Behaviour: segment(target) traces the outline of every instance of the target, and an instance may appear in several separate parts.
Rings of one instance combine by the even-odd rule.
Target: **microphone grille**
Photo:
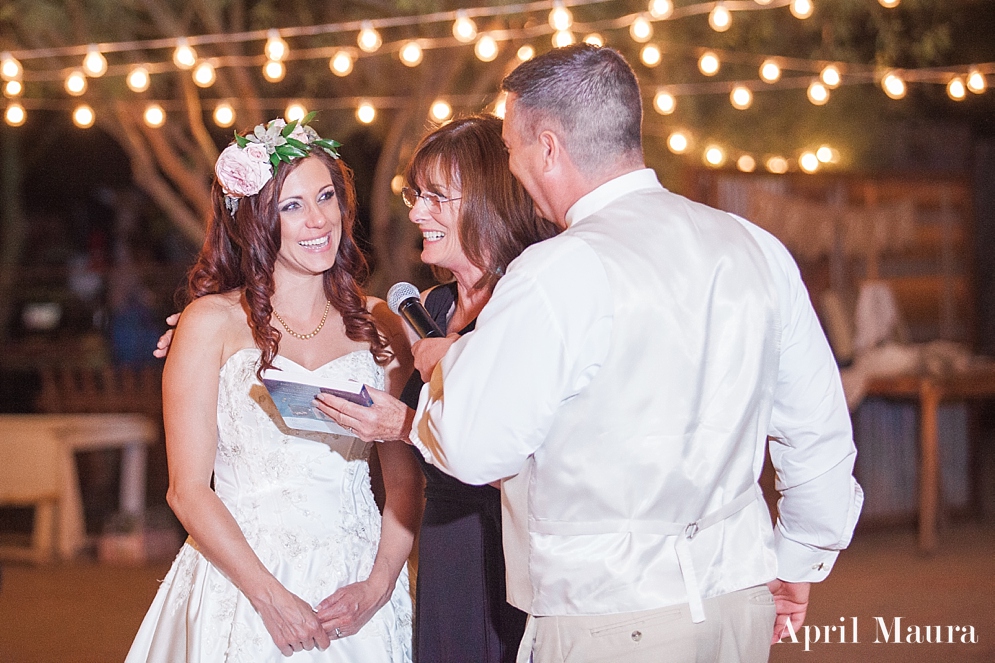
[[[388,305],[391,311],[397,314],[401,303],[410,298],[419,298],[419,292],[417,288],[411,284],[406,282],[398,282],[392,286],[388,291],[387,298]]]

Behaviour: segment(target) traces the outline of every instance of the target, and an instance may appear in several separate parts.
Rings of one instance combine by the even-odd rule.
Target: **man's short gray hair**
[[[622,56],[614,49],[581,44],[556,49],[521,64],[504,79],[501,89],[516,95],[516,129],[532,140],[545,128],[558,129],[567,151],[575,165],[585,173],[594,173],[633,157],[642,158],[641,137],[642,104],[639,86],[634,72]]]

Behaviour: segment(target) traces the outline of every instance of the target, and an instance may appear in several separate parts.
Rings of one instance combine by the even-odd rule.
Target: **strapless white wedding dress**
[[[381,518],[371,492],[368,463],[370,444],[351,437],[287,429],[268,394],[255,374],[261,352],[251,347],[235,353],[220,369],[218,409],[218,443],[214,483],[217,494],[232,514],[260,560],[286,588],[314,606],[343,586],[369,577],[379,542]],[[401,663],[411,661],[411,606],[406,569],[396,584],[392,597],[356,635],[334,640],[326,651],[302,651],[283,658],[252,605],[224,574],[203,557],[192,540],[187,540],[161,585],[135,639],[125,663],[152,662],[160,663],[271,662]],[[343,355],[314,371],[317,376],[352,379],[383,389],[383,371],[366,350]],[[293,361],[277,356],[275,366],[301,369]]]

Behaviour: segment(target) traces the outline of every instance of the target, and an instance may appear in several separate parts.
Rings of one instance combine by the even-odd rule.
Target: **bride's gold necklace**
[[[330,309],[330,301],[326,299],[326,306],[320,322],[316,328],[311,332],[307,334],[301,334],[292,330],[274,308],[272,313],[288,333],[292,336],[300,340],[308,340],[316,336],[322,329],[327,319]]]

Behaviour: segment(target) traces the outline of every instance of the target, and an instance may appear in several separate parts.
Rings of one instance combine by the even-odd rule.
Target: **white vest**
[[[602,261],[611,288],[614,312],[610,350],[594,380],[575,397],[561,404],[547,438],[518,475],[503,482],[504,534],[510,603],[533,615],[612,614],[690,603],[695,620],[704,619],[699,600],[772,580],[776,571],[770,518],[756,485],[762,462],[778,368],[780,325],[776,292],[765,258],[745,228],[731,216],[655,187],[630,193],[564,231],[586,242]]]

